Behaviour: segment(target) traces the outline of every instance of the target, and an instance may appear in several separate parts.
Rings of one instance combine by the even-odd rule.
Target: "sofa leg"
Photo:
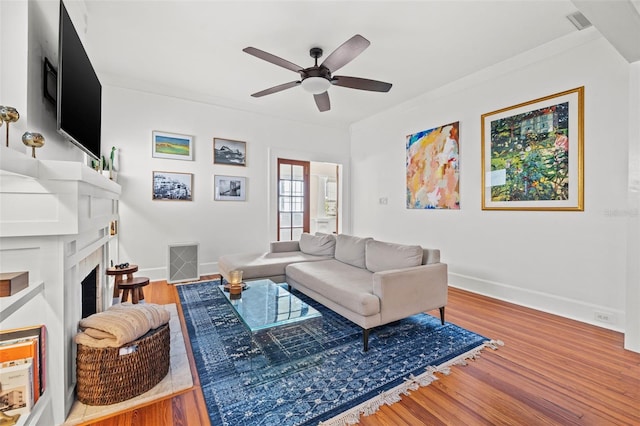
[[[364,352],[367,352],[368,350],[368,343],[369,333],[370,329],[363,329],[363,348]]]
[[[443,326],[445,323],[445,308],[444,306],[439,308],[440,313],[441,323]]]

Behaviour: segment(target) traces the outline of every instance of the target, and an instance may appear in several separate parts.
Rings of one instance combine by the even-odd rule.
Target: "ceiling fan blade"
[[[357,34],[335,49],[323,62],[322,65],[329,69],[332,73],[338,70],[358,56],[361,53],[370,45],[369,41],[360,35]]]
[[[331,81],[333,85],[362,90],[382,92],[388,92],[391,88],[393,84],[380,81],[361,78],[356,77],[340,76],[334,76]]]
[[[255,93],[250,96],[255,97],[260,97],[271,94],[279,92],[296,86],[300,84],[302,82],[298,81],[293,81],[291,82],[290,82],[275,86]]]
[[[314,99],[319,111],[322,112],[330,110],[330,99],[327,91],[324,92],[320,94],[314,94]]]
[[[248,47],[242,50],[249,54],[264,60],[271,63],[293,71],[298,72],[304,68],[293,63],[274,55],[253,47]]]

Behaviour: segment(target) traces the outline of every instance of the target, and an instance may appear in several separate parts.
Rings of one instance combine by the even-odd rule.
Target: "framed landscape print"
[[[219,201],[246,201],[246,177],[214,175],[214,200]]]
[[[193,174],[189,173],[166,172],[160,171],[153,171],[153,200],[187,201],[192,201]]]
[[[452,123],[406,136],[406,205],[408,209],[460,209],[459,180],[459,122]]]
[[[246,166],[246,142],[219,138],[214,138],[214,164],[219,164],[241,166]]]
[[[155,158],[162,158],[184,160],[193,160],[193,138],[192,136],[156,131],[152,131],[152,156]]]
[[[583,211],[583,175],[584,87],[580,87],[482,115],[481,121],[482,133],[482,210],[520,210]]]

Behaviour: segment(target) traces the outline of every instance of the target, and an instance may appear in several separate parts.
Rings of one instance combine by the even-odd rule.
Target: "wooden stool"
[[[127,280],[133,279],[133,273],[138,271],[138,266],[133,264],[125,268],[119,268],[111,267],[106,269],[106,274],[115,277],[114,283],[113,298],[119,298],[120,287],[119,285],[124,279],[125,274]]]
[[[143,287],[149,284],[149,278],[145,277],[136,277],[124,280],[119,282],[119,288],[123,290],[122,298],[121,299],[121,303],[126,302],[128,298],[129,294],[131,294],[132,302],[133,304],[137,304],[140,300],[144,300],[144,296]]]

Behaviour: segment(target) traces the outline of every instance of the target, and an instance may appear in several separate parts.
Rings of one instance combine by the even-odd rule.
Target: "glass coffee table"
[[[247,288],[243,290],[240,298],[234,299],[222,284],[218,286],[241,320],[252,333],[271,328],[316,319],[322,317],[321,313],[286,290],[283,286],[276,284],[270,280],[247,281]]]

